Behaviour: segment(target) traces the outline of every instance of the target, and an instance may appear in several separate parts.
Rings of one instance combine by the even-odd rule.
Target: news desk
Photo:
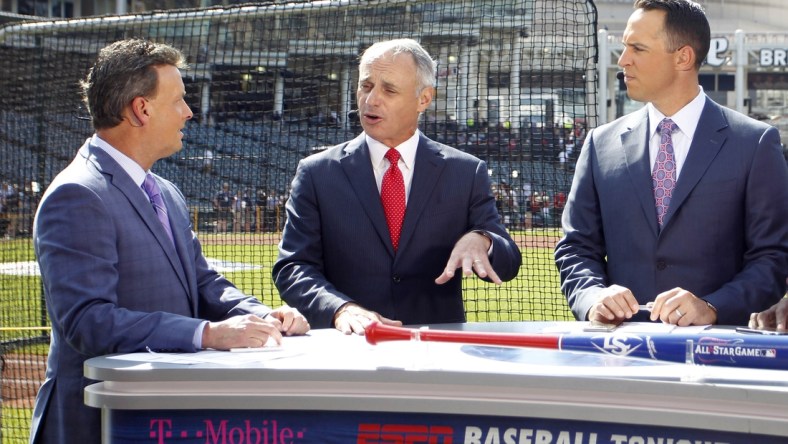
[[[85,363],[85,377],[98,381],[85,390],[85,404],[102,409],[102,435],[104,443],[210,443],[233,444],[371,443],[561,444],[677,444],[716,443],[767,444],[788,442],[788,371],[703,366],[625,358],[589,353],[430,342],[398,341],[369,345],[363,337],[343,335],[334,330],[314,330],[306,337],[285,338],[283,345],[263,351],[203,352],[192,354],[139,353],[92,358]],[[480,323],[433,325],[432,329],[508,332],[540,332],[574,328],[581,323],[530,322],[524,323]]]

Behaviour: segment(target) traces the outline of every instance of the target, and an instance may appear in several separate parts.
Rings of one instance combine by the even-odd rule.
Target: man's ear
[[[425,87],[419,94],[419,102],[418,111],[421,113],[427,109],[431,103],[433,99],[435,91],[433,87]]]
[[[675,60],[677,69],[683,71],[694,70],[696,67],[695,60],[696,62],[696,55],[694,49],[690,45],[686,45],[676,50],[676,56]]]
[[[142,126],[147,123],[148,119],[149,119],[148,102],[144,97],[138,96],[133,99],[130,105],[130,114],[129,118],[131,122],[132,126],[137,127]]]

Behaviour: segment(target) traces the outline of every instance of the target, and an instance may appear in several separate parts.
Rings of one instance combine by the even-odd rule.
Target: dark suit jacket
[[[491,263],[501,279],[507,281],[515,277],[521,263],[521,254],[501,223],[491,191],[486,164],[475,157],[420,136],[413,175],[398,252],[394,253],[372,167],[368,148],[363,134],[353,140],[302,160],[296,172],[287,206],[287,219],[273,276],[282,297],[288,304],[300,310],[314,328],[331,327],[335,311],[347,301],[353,301],[384,316],[411,324],[465,321],[461,289],[461,272],[443,286],[433,282],[443,272],[454,245],[462,235],[472,230],[483,230],[490,234],[494,245]]]
[[[265,317],[271,310],[255,299],[242,293],[209,266],[202,254],[200,243],[194,235],[184,198],[172,183],[157,177],[168,212],[175,243],[174,247],[144,193],[106,152],[86,143],[71,164],[57,176],[43,196],[36,216],[34,238],[49,315],[52,322],[52,335],[45,380],[38,394],[32,423],[31,442],[100,443],[100,410],[84,406],[83,388],[94,381],[83,378],[83,362],[89,358],[107,354],[150,350],[194,351],[193,336],[202,319],[215,320],[252,312]]]
[[[648,114],[646,108],[590,132],[580,154],[571,190],[563,216],[564,238],[557,244],[555,255],[562,282],[562,288],[576,317],[583,320],[596,299],[595,292],[602,287],[617,284],[629,288],[641,304],[651,301],[660,293],[680,286],[717,307],[719,324],[746,324],[751,312],[764,310],[783,297],[788,266],[788,169],[780,151],[779,134],[776,129],[719,105],[707,98],[689,153],[677,182],[662,230],[658,229],[648,153]],[[646,320],[648,314],[640,311],[635,320]]]

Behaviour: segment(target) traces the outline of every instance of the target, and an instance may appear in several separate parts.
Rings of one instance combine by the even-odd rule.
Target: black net
[[[172,157],[158,161],[153,170],[177,184],[186,196],[207,257],[240,288],[273,306],[282,305],[270,276],[284,217],[283,205],[299,159],[355,136],[362,131],[354,115],[358,55],[372,43],[389,38],[417,38],[438,62],[437,98],[422,119],[421,130],[429,137],[486,159],[501,215],[524,254],[519,278],[498,288],[469,278],[465,285],[466,310],[470,321],[571,320],[551,253],[559,234],[559,219],[571,181],[573,165],[587,128],[596,121],[596,10],[591,0],[379,1],[279,2],[196,9],[143,12],[120,16],[11,24],[0,29],[0,198],[0,320],[2,403],[0,434],[3,443],[26,442],[33,397],[43,375],[48,323],[31,242],[32,223],[38,199],[53,177],[69,163],[92,130],[77,87],[102,46],[125,37],[144,37],[174,45],[186,54],[190,67],[183,71],[188,102],[195,115],[185,130],[184,149]],[[183,2],[144,2],[132,2],[132,10],[192,6]]]

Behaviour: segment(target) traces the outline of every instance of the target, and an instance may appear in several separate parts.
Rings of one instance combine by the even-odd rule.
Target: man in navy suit
[[[683,326],[710,324],[746,324],[751,313],[765,309],[784,295],[788,255],[788,174],[780,149],[778,130],[712,102],[699,85],[699,70],[710,44],[710,26],[700,5],[687,0],[639,0],[623,34],[624,49],[618,63],[623,68],[628,94],[634,100],[649,102],[643,109],[589,132],[582,149],[562,221],[565,235],[556,246],[555,255],[564,293],[577,319],[614,323],[630,320],[651,320]],[[670,171],[676,174],[671,187],[660,177]],[[638,304],[653,303],[650,313],[638,308]],[[666,117],[665,128],[677,126],[661,135],[659,128]],[[663,162],[660,145],[673,158]],[[657,202],[663,212],[658,215]]]
[[[108,354],[150,350],[192,352],[207,348],[224,350],[237,347],[260,347],[270,339],[279,343],[282,334],[302,334],[310,328],[307,320],[296,310],[287,306],[272,311],[253,297],[245,295],[209,266],[194,235],[184,197],[174,185],[149,171],[155,162],[182,149],[182,129],[193,114],[184,100],[185,92],[179,69],[183,63],[183,54],[171,47],[142,40],[124,40],[105,47],[83,83],[86,103],[96,132],[81,148],[72,163],[54,179],[42,198],[35,220],[34,245],[40,267],[47,308],[53,327],[45,380],[37,396],[32,423],[30,443],[97,443],[101,441],[100,410],[83,405],[83,387],[93,382],[83,378],[83,363],[88,358]],[[148,196],[142,186],[158,185],[163,201]]]
[[[272,275],[284,301],[300,310],[314,327],[334,327],[343,332],[362,334],[366,325],[375,320],[391,325],[460,322],[466,321],[462,297],[462,276],[477,275],[498,285],[515,277],[521,263],[520,251],[504,228],[496,210],[485,163],[472,156],[428,139],[418,131],[418,118],[432,102],[435,79],[435,62],[417,42],[408,38],[375,43],[361,55],[357,96],[359,118],[364,132],[356,138],[301,161],[292,184],[291,195],[286,206],[288,216]],[[395,207],[404,212],[390,219],[381,193],[386,194],[386,174],[401,175],[403,202]]]

